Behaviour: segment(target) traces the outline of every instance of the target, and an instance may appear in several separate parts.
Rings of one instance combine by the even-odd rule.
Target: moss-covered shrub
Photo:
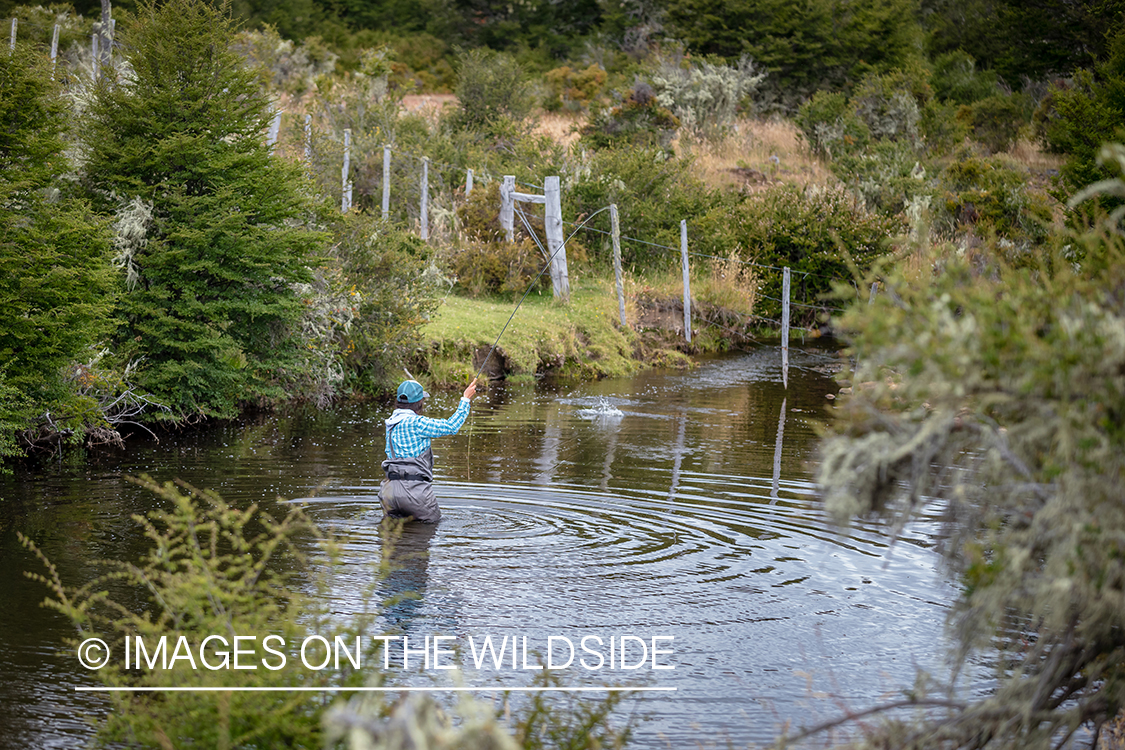
[[[899,214],[906,204],[919,195],[928,194],[930,190],[926,176],[927,172],[918,151],[910,143],[903,141],[885,140],[874,142],[864,151],[845,153],[831,163],[831,167],[834,174],[860,197],[867,209],[890,215]]]
[[[694,244],[701,252],[723,256],[735,249],[742,260],[776,267],[789,266],[792,274],[792,299],[796,302],[815,305],[830,291],[833,281],[850,280],[849,258],[862,272],[868,269],[875,260],[886,252],[886,239],[904,229],[900,220],[869,212],[845,189],[824,189],[806,192],[786,184],[752,196],[740,203],[715,209],[700,220],[693,234],[701,238]],[[780,316],[781,272],[772,269],[760,271],[761,285],[755,312],[773,318]],[[793,318],[810,322],[815,318],[815,311],[799,307],[793,309]]]
[[[744,56],[734,65],[715,64],[705,60],[693,61],[682,58],[662,59],[649,77],[660,105],[672,111],[686,130],[697,137],[714,138],[723,135],[734,120],[740,104],[755,93],[766,76],[765,72],[754,65],[750,58]]]
[[[849,104],[859,118],[865,122],[873,139],[904,141],[916,146],[920,145],[920,134],[919,125],[921,109],[933,96],[924,71],[916,67],[897,69],[881,75],[872,74],[864,77],[850,98]]]

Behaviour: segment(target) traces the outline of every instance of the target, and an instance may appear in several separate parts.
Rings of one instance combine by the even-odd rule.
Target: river
[[[826,517],[812,485],[816,422],[829,419],[836,387],[828,374],[837,356],[828,349],[793,350],[788,391],[782,388],[778,348],[763,347],[752,352],[705,361],[692,371],[651,371],[631,378],[570,385],[528,382],[496,385],[475,401],[469,421],[458,435],[437,440],[437,493],[446,518],[431,532],[410,537],[421,556],[387,586],[410,587],[420,596],[389,609],[381,624],[413,639],[450,635],[463,643],[523,636],[540,655],[551,637],[558,646],[630,641],[626,667],[637,665],[641,648],[659,648],[640,668],[588,669],[577,659],[559,673],[565,685],[592,686],[628,683],[663,688],[640,696],[633,748],[745,746],[768,741],[789,726],[805,725],[886,699],[912,686],[917,668],[938,669],[943,645],[942,623],[956,591],[941,572],[930,536],[937,528],[922,521],[895,542],[879,523],[857,524],[844,535]],[[96,683],[62,644],[74,631],[60,615],[39,606],[47,591],[22,573],[40,565],[16,540],[16,530],[34,539],[70,583],[86,581],[95,559],[135,557],[146,541],[129,515],[150,509],[155,499],[123,477],[144,474],[214,489],[233,505],[305,501],[312,519],[344,540],[345,571],[332,583],[333,610],[347,612],[381,552],[376,505],[386,408],[358,404],[327,411],[293,410],[165,436],[160,442],[136,437],[127,450],[78,453],[0,478],[0,576],[5,597],[0,622],[0,744],[7,747],[66,748],[82,746],[108,705],[100,695],[73,691]],[[489,689],[530,685],[532,671],[505,663],[498,669],[468,669],[462,679]],[[427,414],[444,417],[456,405],[456,393],[433,396]],[[432,684],[433,675],[402,672],[396,684]]]

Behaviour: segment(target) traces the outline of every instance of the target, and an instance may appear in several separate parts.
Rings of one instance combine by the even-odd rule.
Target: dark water
[[[527,636],[529,650],[543,651],[551,636],[578,644],[584,636],[608,639],[666,637],[656,663],[675,669],[589,670],[575,664],[559,672],[565,684],[588,686],[633,683],[677,689],[671,693],[648,693],[640,702],[636,747],[743,746],[772,739],[786,723],[807,724],[871,704],[912,685],[916,667],[936,668],[943,643],[941,623],[954,590],[939,576],[923,523],[891,548],[886,530],[871,524],[842,537],[826,517],[813,491],[810,462],[815,459],[814,421],[828,418],[834,385],[821,368],[834,358],[828,351],[795,352],[788,393],[782,390],[777,349],[711,361],[690,372],[653,372],[632,378],[557,388],[529,383],[497,387],[474,402],[473,414],[459,435],[437,440],[439,497],[446,519],[435,529],[409,535],[404,544],[423,553],[383,584],[383,594],[411,588],[421,595],[390,608],[380,624],[420,643],[426,636],[454,636],[458,645]],[[155,501],[122,477],[144,473],[215,489],[231,504],[305,498],[312,517],[341,538],[345,565],[332,581],[333,610],[345,615],[358,604],[381,552],[376,495],[387,410],[366,406],[264,417],[132,446],[127,454],[106,454],[0,480],[3,605],[0,620],[0,744],[12,747],[79,747],[108,703],[73,687],[94,684],[61,642],[73,632],[62,618],[37,606],[46,591],[21,573],[39,566],[14,538],[17,529],[37,540],[69,583],[90,575],[90,560],[134,556],[144,542],[129,514],[146,511]],[[489,687],[530,685],[532,671],[504,666],[464,672],[464,683]],[[397,684],[449,684],[449,674],[399,672]],[[438,394],[428,413],[438,417],[452,411],[457,395]],[[629,663],[638,659],[637,641],[630,642]]]

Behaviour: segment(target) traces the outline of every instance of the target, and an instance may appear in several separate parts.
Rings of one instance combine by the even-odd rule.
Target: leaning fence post
[[[790,267],[783,267],[782,311],[781,326],[781,346],[783,386],[787,390],[787,385],[789,345],[790,292]]]
[[[466,170],[465,193],[466,198],[468,198],[472,191],[474,185],[473,182],[473,171],[470,167]]]
[[[681,251],[682,269],[684,293],[683,301],[684,321],[684,328],[685,338],[688,343],[691,343],[690,292],[690,277],[688,255],[687,233],[686,220],[681,220]]]
[[[511,175],[506,175],[503,179],[500,190],[501,201],[500,216],[501,227],[508,242],[514,241],[514,207],[515,177]]]
[[[55,71],[57,64],[58,43],[60,30],[60,25],[56,23],[53,29],[52,39],[50,51],[50,56],[52,72],[52,80],[54,77]]]
[[[621,258],[619,217],[616,204],[610,204],[611,230],[617,298],[618,296],[620,322],[623,328],[627,325],[623,289],[623,279]]]
[[[421,193],[420,206],[420,234],[422,240],[428,240],[429,231],[428,228],[428,177],[429,157],[422,157],[422,163],[421,182],[420,189]]]
[[[570,293],[567,262],[562,221],[560,180],[558,176],[547,176],[544,183],[545,213],[545,230],[547,238],[547,248],[549,255],[554,296],[568,302]]]
[[[390,177],[391,155],[391,149],[390,145],[384,145],[383,162],[383,171],[382,202],[381,209],[383,221],[389,219],[390,194]]]
[[[350,202],[351,194],[349,178],[350,166],[350,153],[351,129],[344,129],[344,153],[342,171],[342,212],[345,213],[350,209]]]

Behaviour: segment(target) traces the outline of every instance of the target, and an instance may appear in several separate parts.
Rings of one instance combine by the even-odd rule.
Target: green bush
[[[1046,239],[1052,217],[1050,207],[1044,198],[1028,190],[1026,175],[1010,166],[1001,158],[966,157],[953,162],[939,175],[934,221],[934,228],[939,236],[952,237],[970,230],[981,236],[993,235],[1014,244],[1013,251],[1022,253]]]
[[[920,135],[919,126],[921,107],[932,98],[932,93],[922,70],[917,67],[906,70],[896,69],[884,74],[869,74],[862,79],[849,100],[849,106],[867,126],[872,138],[878,140],[904,141],[916,147],[920,145]]]
[[[1027,98],[1020,95],[1008,95],[996,94],[963,106],[958,111],[957,118],[969,126],[972,138],[980,143],[991,153],[997,153],[1008,150],[1015,142],[1022,126],[1026,123],[1028,106]]]
[[[846,152],[831,163],[832,172],[861,197],[867,209],[889,215],[899,214],[906,204],[918,196],[929,194],[931,189],[926,178],[926,171],[919,153],[909,141],[881,140],[873,143],[862,152]]]
[[[810,149],[819,156],[829,159],[848,153],[856,152],[865,148],[871,139],[871,133],[866,123],[858,117],[850,106],[846,95],[840,92],[818,91],[798,110],[795,121]]]
[[[852,277],[851,262],[862,272],[886,252],[886,240],[903,229],[901,220],[867,212],[848,191],[825,189],[806,192],[786,184],[752,196],[737,204],[716,208],[697,222],[692,235],[702,238],[694,244],[700,252],[721,256],[735,250],[741,260],[776,267],[790,266],[792,277],[792,299],[803,304],[818,305],[836,281],[849,281]],[[755,307],[757,313],[774,319],[780,316],[781,274],[778,269],[761,271],[763,281]],[[812,323],[816,313],[803,308],[793,308],[793,318]]]
[[[582,142],[593,149],[605,149],[617,147],[658,148],[670,155],[670,144],[676,130],[680,125],[679,119],[657,99],[655,92],[647,83],[639,82],[631,89],[619,105],[609,108],[601,108],[592,113],[589,123],[582,129]]]
[[[962,105],[968,105],[998,93],[998,78],[994,71],[979,71],[976,67],[976,62],[972,56],[960,49],[939,55],[934,61],[931,82],[935,97],[940,100]]]
[[[509,55],[484,49],[475,49],[460,53],[458,63],[458,81],[455,89],[460,107],[458,122],[462,128],[491,132],[505,123],[521,123],[531,111],[532,100],[523,71],[515,59]]]
[[[756,67],[750,59],[744,56],[734,65],[715,64],[707,61],[661,58],[656,68],[649,76],[658,103],[674,113],[683,128],[698,137],[715,138],[723,135],[734,120],[739,106],[756,92],[766,76],[765,72]]]

